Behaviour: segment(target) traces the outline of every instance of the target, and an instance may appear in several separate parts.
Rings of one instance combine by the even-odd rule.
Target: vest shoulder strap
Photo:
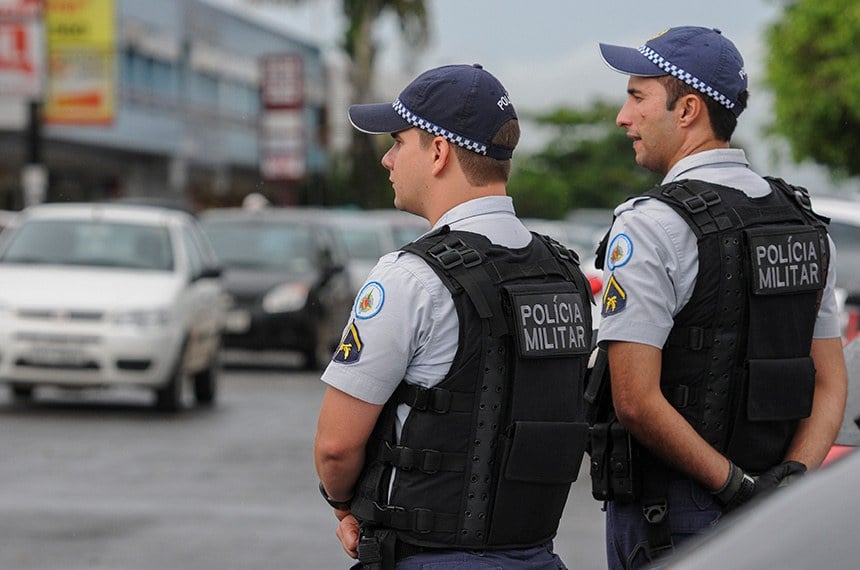
[[[809,191],[804,187],[789,184],[781,178],[765,176],[765,178],[775,192],[780,192],[796,204],[804,215],[815,223],[821,223],[828,224],[830,219],[817,213],[813,209]]]
[[[660,200],[672,206],[686,221],[698,239],[706,235],[728,230],[738,225],[738,221],[733,211],[727,207],[719,192],[715,189],[717,185],[697,180],[687,179],[673,182],[652,188],[643,194]]]

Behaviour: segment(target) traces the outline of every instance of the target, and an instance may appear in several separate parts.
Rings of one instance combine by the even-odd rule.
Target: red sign
[[[301,56],[295,54],[268,55],[261,60],[261,101],[264,109],[277,109],[300,108],[304,103],[304,87],[302,61]]]
[[[31,17],[39,15],[42,9],[42,0],[0,0],[0,19],[9,18],[14,18]]]
[[[42,42],[40,41],[38,23],[34,20],[27,22],[16,23],[0,21],[0,94],[10,94],[34,96],[39,93],[40,85],[40,73],[42,57]]]
[[[32,73],[35,67],[34,62],[31,57],[31,51],[28,46],[32,40],[28,31],[27,26],[18,24],[0,24],[0,69],[4,70],[19,71],[28,73]]]

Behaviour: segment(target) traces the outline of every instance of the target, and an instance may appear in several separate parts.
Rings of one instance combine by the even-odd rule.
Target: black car
[[[223,277],[226,289],[233,297],[234,306],[228,314],[223,337],[224,348],[253,351],[301,352],[307,368],[320,368],[330,360],[352,307],[353,298],[347,266],[346,249],[334,228],[332,219],[322,210],[301,208],[263,208],[259,209],[214,209],[201,213],[200,220],[224,269]]]

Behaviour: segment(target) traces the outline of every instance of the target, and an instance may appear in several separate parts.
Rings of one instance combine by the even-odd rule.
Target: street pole
[[[48,180],[47,169],[43,163],[42,150],[42,132],[41,103],[38,99],[33,99],[28,102],[28,119],[25,163],[22,170],[22,177],[21,181],[23,192],[23,202],[26,207],[44,202],[47,196],[47,184]]]

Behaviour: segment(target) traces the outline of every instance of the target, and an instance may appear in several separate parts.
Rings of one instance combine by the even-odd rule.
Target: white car
[[[226,305],[218,265],[210,245],[194,217],[182,211],[149,206],[83,203],[79,204],[46,204],[28,208],[4,231],[0,245],[0,381],[9,385],[15,399],[26,401],[34,397],[34,389],[40,386],[75,388],[131,386],[154,390],[157,408],[172,412],[182,407],[185,380],[192,380],[196,402],[210,405],[216,398],[220,340]]]
[[[837,297],[841,306],[843,340],[845,345],[860,334],[860,200],[849,198],[813,195],[811,201],[813,210],[831,219],[828,230],[836,246],[837,253],[836,258],[837,262],[836,275]]]

